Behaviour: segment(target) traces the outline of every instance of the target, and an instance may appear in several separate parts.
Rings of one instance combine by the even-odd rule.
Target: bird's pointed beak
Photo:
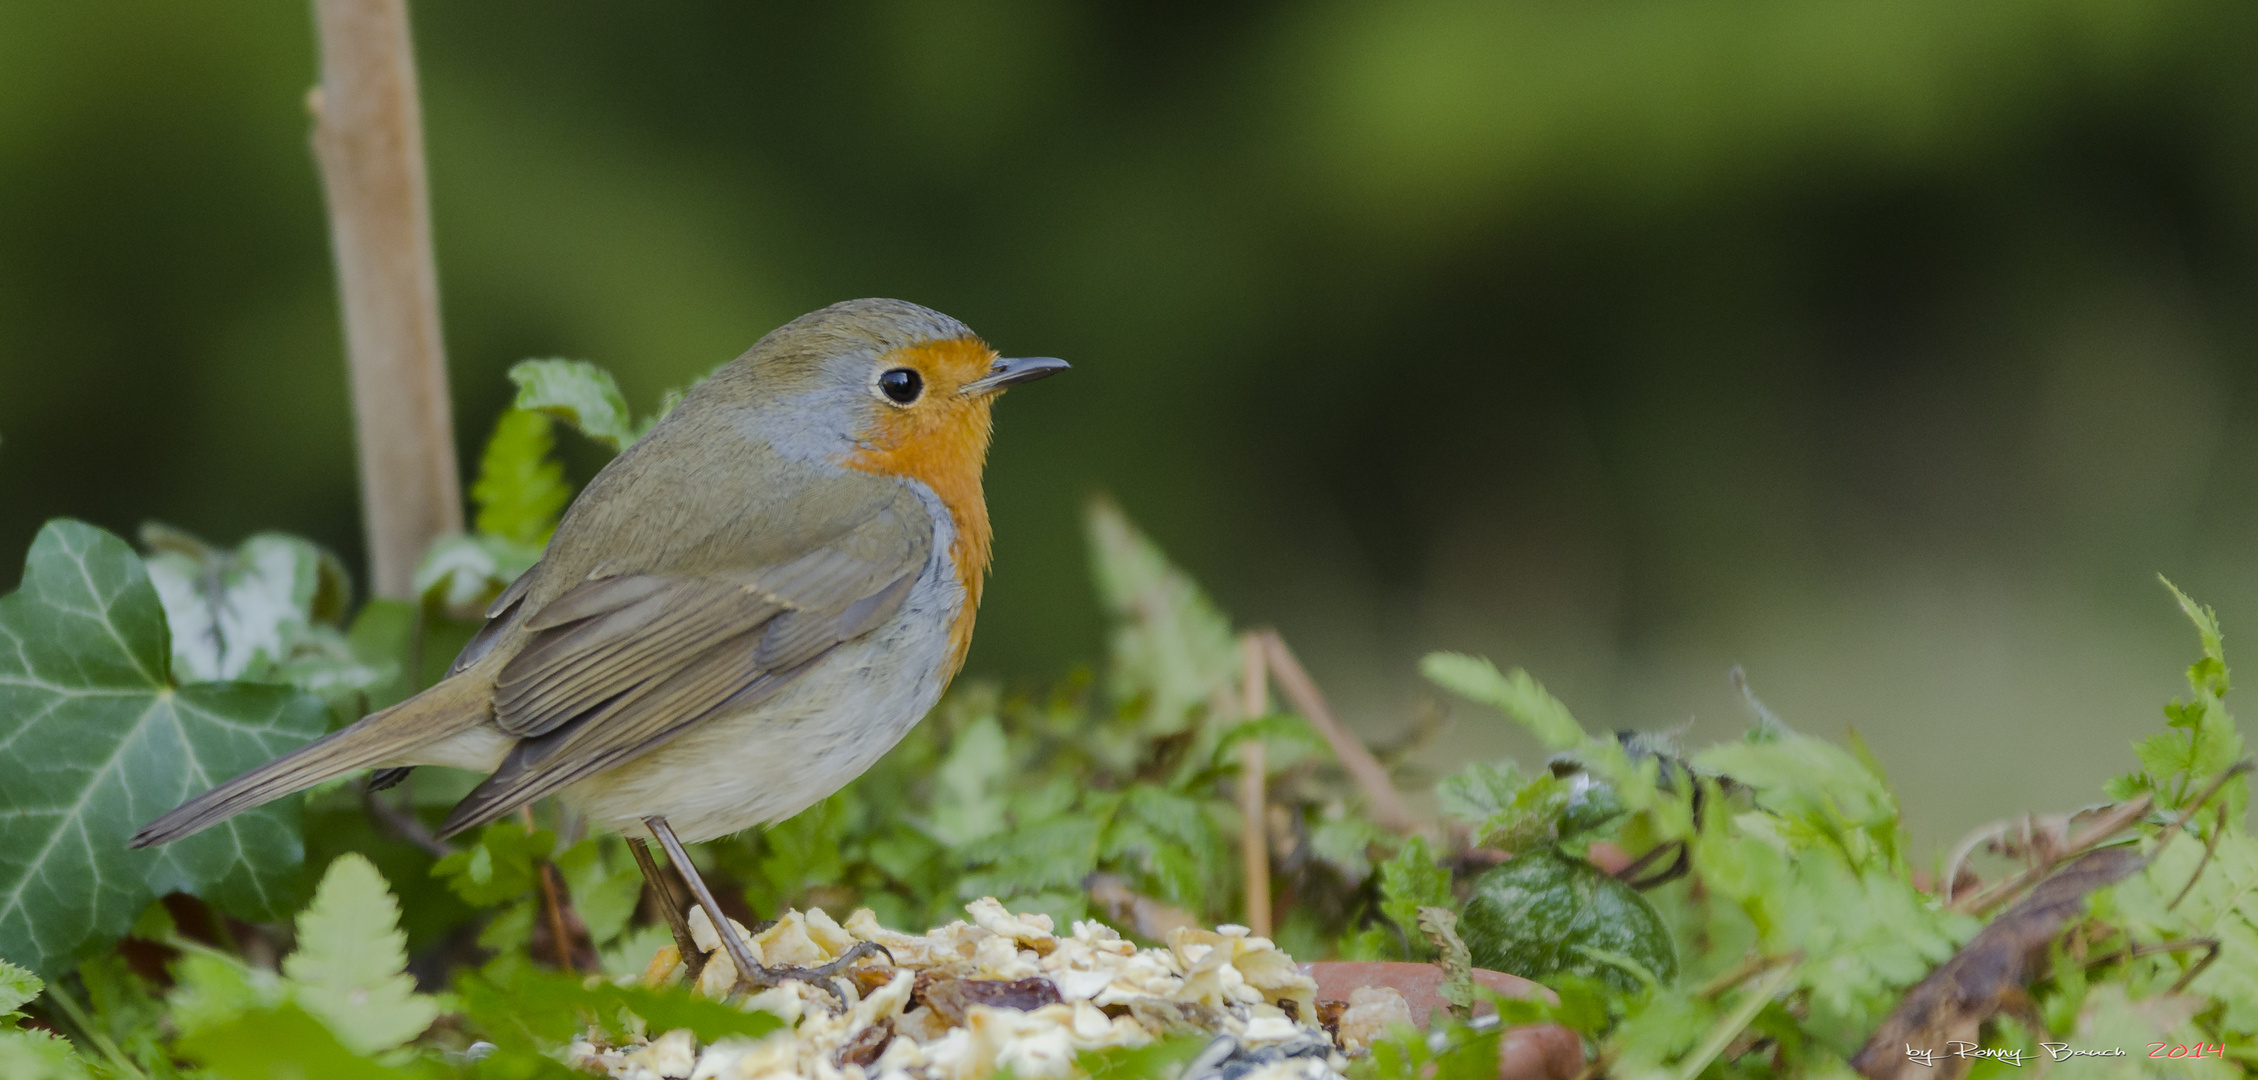
[[[963,384],[959,392],[964,395],[975,396],[990,393],[1012,385],[1038,380],[1068,369],[1071,365],[1060,359],[1049,357],[1026,357],[1022,358],[1001,358],[995,361],[987,375]]]

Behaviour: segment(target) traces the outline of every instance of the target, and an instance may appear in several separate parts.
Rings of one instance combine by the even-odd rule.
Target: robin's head
[[[989,441],[993,400],[1003,388],[1054,374],[1068,365],[1053,358],[1003,358],[957,319],[899,300],[865,299],[834,304],[778,328],[716,376],[714,389],[758,411],[762,434],[790,455],[921,480],[937,490],[978,481]]]
[[[954,562],[971,599],[977,603],[989,558],[990,533],[980,478],[992,431],[991,407],[1002,389],[1063,371],[1069,365],[1054,358],[1003,358],[960,322],[938,312],[899,300],[865,299],[844,302],[813,312],[775,330],[693,393],[704,405],[738,413],[739,421],[787,456],[916,483],[937,497],[952,519]],[[969,637],[969,620],[959,636]]]

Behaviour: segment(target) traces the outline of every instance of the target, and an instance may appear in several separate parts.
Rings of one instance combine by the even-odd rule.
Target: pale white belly
[[[935,553],[894,618],[857,640],[842,644],[773,696],[737,714],[711,717],[647,754],[563,789],[560,795],[597,825],[628,836],[648,837],[642,818],[662,815],[685,843],[709,839],[788,818],[839,790],[887,753],[936,704],[949,678],[949,632],[965,604],[965,594],[951,563],[948,529],[936,537]],[[491,772],[515,741],[487,723],[421,749],[406,764],[434,764]]]
[[[937,703],[948,678],[949,629],[962,607],[963,593],[943,553],[934,561],[893,619],[860,639],[842,645],[771,698],[743,712],[704,720],[685,734],[636,759],[564,789],[563,797],[597,824],[628,836],[647,836],[641,818],[661,815],[685,843],[705,840],[788,818],[843,788],[891,749]]]

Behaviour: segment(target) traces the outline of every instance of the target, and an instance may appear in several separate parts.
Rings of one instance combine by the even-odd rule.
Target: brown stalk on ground
[[[1239,807],[1242,815],[1241,845],[1246,891],[1245,923],[1256,936],[1269,937],[1272,931],[1269,854],[1267,848],[1267,801],[1265,787],[1267,765],[1264,745],[1258,736],[1240,743]],[[1257,720],[1269,713],[1268,680],[1264,641],[1258,635],[1248,634],[1241,637],[1242,670],[1240,711],[1245,721]]]
[[[1304,668],[1275,631],[1265,630],[1254,634],[1262,640],[1271,673],[1283,694],[1326,740],[1336,756],[1367,797],[1375,822],[1395,833],[1409,833],[1418,827],[1400,793],[1393,786],[1385,769],[1357,737],[1335,715]]]

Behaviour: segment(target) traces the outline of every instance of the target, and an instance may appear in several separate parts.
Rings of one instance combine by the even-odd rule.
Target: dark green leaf
[[[173,890],[196,893],[245,918],[274,918],[288,911],[299,887],[298,799],[286,799],[161,848],[129,852],[124,843],[135,829],[183,800],[318,736],[327,724],[322,702],[285,687],[236,683],[174,685],[169,675],[170,645],[163,609],[139,557],[121,540],[84,523],[57,520],[44,528],[31,549],[20,590],[0,600],[0,853],[0,954],[49,975],[120,934],[153,898]]]
[[[1570,859],[1546,848],[1523,854],[1476,879],[1459,927],[1477,966],[1539,979],[1561,972],[1597,977],[1624,992],[1640,989],[1640,980],[1617,965],[1606,962],[1585,949],[1632,958],[1666,984],[1677,975],[1676,953],[1665,926],[1649,904],[1633,890],[1582,860]]]

